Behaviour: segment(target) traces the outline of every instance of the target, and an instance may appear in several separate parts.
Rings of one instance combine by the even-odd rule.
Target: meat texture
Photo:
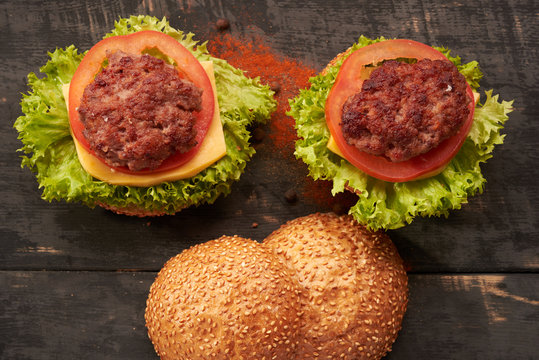
[[[93,150],[111,166],[120,167],[126,166],[132,171],[157,168],[163,161],[176,152],[185,152],[195,146],[195,112],[200,110],[202,101],[202,90],[189,81],[181,78],[179,73],[174,67],[155,57],[146,54],[140,55],[133,55],[119,51],[108,54],[108,64],[85,89],[78,111],[85,128],[83,134]]]
[[[387,61],[373,71],[368,79],[364,81],[360,92],[350,97],[344,104],[341,126],[347,143],[356,147],[360,150],[375,155],[384,156],[394,162],[401,162],[427,152],[437,146],[444,140],[456,134],[466,120],[469,114],[468,104],[471,100],[466,93],[467,87],[465,78],[450,61],[424,59],[412,64],[392,60]]]

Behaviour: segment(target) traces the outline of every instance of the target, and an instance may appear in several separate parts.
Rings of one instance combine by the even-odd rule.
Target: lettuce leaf
[[[299,140],[296,143],[295,155],[308,165],[310,175],[315,179],[331,180],[333,184],[332,192],[334,195],[347,189],[356,192],[359,198],[356,204],[348,211],[359,222],[374,230],[381,229],[395,229],[407,225],[417,216],[448,216],[450,209],[458,209],[467,201],[467,197],[482,192],[486,181],[481,173],[480,164],[490,158],[495,145],[503,143],[503,136],[500,132],[512,108],[512,102],[502,101],[490,91],[486,91],[484,101],[476,106],[473,125],[467,139],[459,152],[442,172],[436,176],[425,179],[401,183],[387,182],[371,177],[328,149],[326,145],[330,136],[326,123],[324,112],[326,99],[341,66],[348,54],[328,68],[321,74],[310,79],[311,87],[301,91],[297,97],[290,100],[290,110],[288,114],[295,118]],[[478,88],[482,74],[476,61],[462,64],[460,57],[452,57],[449,49],[437,48],[454,63],[474,90]],[[370,44],[385,40],[384,38],[372,39],[361,36],[356,44],[351,47],[353,51]]]
[[[61,89],[62,85],[69,82],[84,55],[72,46],[49,53],[50,59],[40,70],[45,76],[39,79],[33,72],[28,75],[29,93],[23,95],[21,103],[23,115],[18,118],[14,125],[23,144],[22,166],[30,168],[35,174],[42,192],[42,198],[47,201],[60,200],[83,203],[91,207],[98,205],[128,209],[144,210],[150,212],[173,214],[183,208],[204,203],[212,203],[221,195],[230,194],[232,183],[240,178],[248,160],[252,157],[256,150],[249,144],[250,134],[246,127],[256,122],[264,122],[277,107],[270,88],[260,85],[259,79],[251,79],[244,76],[242,71],[233,67],[223,60],[211,57],[205,43],[201,44],[194,40],[192,32],[187,34],[172,28],[166,20],[148,16],[132,16],[117,20],[114,30],[104,37],[126,34],[142,30],[157,30],[172,36],[193,53],[200,61],[213,60],[221,118],[228,154],[220,160],[192,178],[146,187],[111,185],[90,176],[80,165],[71,136],[67,111]]]

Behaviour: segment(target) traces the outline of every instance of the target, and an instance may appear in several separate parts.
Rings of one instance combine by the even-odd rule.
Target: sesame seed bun
[[[390,351],[400,329],[408,300],[407,278],[402,261],[386,233],[368,231],[349,216],[338,216],[334,214],[314,214],[290,221],[271,234],[261,243],[236,236],[226,236],[192,247],[168,261],[158,275],[150,290],[145,316],[149,336],[159,356],[164,359],[379,359]]]
[[[274,256],[270,249],[254,241],[235,236],[231,237],[224,236],[219,239],[195,246],[170,259],[159,273],[150,290],[145,316],[149,336],[159,356],[164,359],[292,359],[299,339],[299,326],[301,318],[299,296],[300,289],[296,279],[278,257]]]
[[[117,214],[132,216],[141,217],[154,217],[166,215],[173,215],[170,213],[168,213],[163,210],[151,210],[143,208],[144,207],[134,205],[123,207],[114,206],[103,203],[98,203],[98,205],[103,208],[111,211]],[[180,211],[184,208],[181,208],[176,211]]]
[[[335,66],[341,59],[347,56],[353,51],[353,47],[349,47],[348,49],[343,52],[340,53],[332,59],[322,71],[321,74],[325,75],[330,68]]]
[[[314,214],[290,221],[268,236],[264,241],[291,268],[295,270],[297,279],[304,290],[302,294],[303,319],[301,331],[303,341],[298,345],[296,359],[379,359],[389,352],[401,326],[408,299],[407,276],[400,258],[394,245],[385,233],[368,231],[349,216],[338,216],[334,214]]]

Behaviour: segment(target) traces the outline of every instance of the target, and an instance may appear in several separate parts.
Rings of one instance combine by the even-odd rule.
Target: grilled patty
[[[185,152],[195,146],[195,112],[200,110],[202,90],[189,81],[181,78],[177,70],[160,59],[146,54],[140,55],[133,55],[118,51],[108,55],[108,64],[85,89],[78,111],[85,128],[83,134],[93,150],[111,166],[119,167],[126,166],[132,171],[157,168],[165,159],[177,152]]]
[[[387,61],[373,71],[368,79],[363,82],[361,91],[350,97],[344,104],[341,126],[347,143],[356,147],[360,150],[375,155],[384,156],[394,162],[404,161],[429,151],[437,146],[444,140],[456,134],[466,120],[469,114],[468,104],[471,100],[466,93],[467,85],[464,77],[450,61],[423,59],[411,64],[393,60]]]

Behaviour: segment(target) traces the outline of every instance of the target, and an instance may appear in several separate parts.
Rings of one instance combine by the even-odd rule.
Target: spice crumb
[[[265,132],[263,129],[259,128],[255,128],[251,133],[252,133],[252,138],[255,143],[259,143],[262,142],[265,136]]]
[[[342,215],[346,213],[346,209],[345,209],[344,205],[338,202],[333,204],[332,209],[333,212],[338,215]]]
[[[218,30],[222,31],[226,30],[230,28],[230,24],[229,20],[224,18],[221,18],[216,21],[216,26]]]
[[[259,224],[257,222],[253,222],[252,224],[252,228],[257,228]]]
[[[284,197],[285,195],[285,198],[288,203],[292,203],[296,202],[298,198],[297,195],[296,191],[292,190],[294,189],[290,189],[286,191]]]
[[[275,81],[271,81],[269,84],[270,90],[271,90],[276,94],[280,92],[281,88],[281,86],[279,82]]]

